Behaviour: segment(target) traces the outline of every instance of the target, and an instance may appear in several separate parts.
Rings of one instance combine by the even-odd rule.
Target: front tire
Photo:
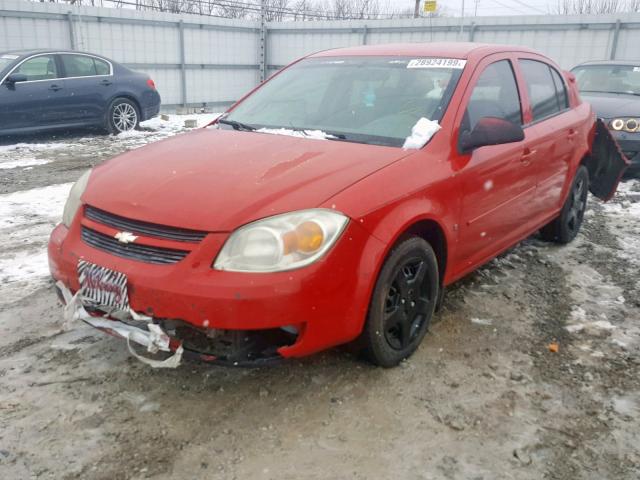
[[[587,204],[587,199],[589,187],[589,176],[587,168],[582,165],[578,168],[569,193],[559,216],[541,229],[540,233],[543,240],[562,244],[566,244],[572,241],[577,235],[582,225]]]
[[[133,130],[138,128],[140,121],[140,113],[136,104],[132,101],[126,98],[116,98],[111,103],[108,109],[105,127],[108,132],[114,135],[124,132]]]
[[[424,338],[435,309],[439,296],[439,280],[437,259],[433,250],[429,243],[419,237],[411,237],[395,247],[387,259],[380,273],[373,293],[365,326],[362,335],[365,356],[373,363],[386,368],[395,366],[414,352]]]

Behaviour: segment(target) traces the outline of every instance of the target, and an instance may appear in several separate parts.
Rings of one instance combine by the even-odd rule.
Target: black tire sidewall
[[[584,211],[586,211],[587,205],[589,182],[589,176],[587,168],[581,164],[574,177],[569,194],[563,206],[562,212],[559,219],[560,220],[557,233],[557,241],[560,243],[569,243],[576,237],[581,228],[584,216]],[[568,224],[569,214],[571,209],[573,193],[580,179],[585,180],[585,189],[587,193],[585,196],[585,202],[583,214],[579,224],[575,230],[570,229]]]
[[[138,129],[140,122],[140,110],[134,101],[123,97],[120,97],[115,99],[111,102],[107,111],[107,117],[105,121],[105,126],[107,131],[113,135],[117,135],[122,132],[117,129],[113,121],[113,114],[114,110],[117,105],[125,103],[131,105],[135,109],[137,118],[136,119],[136,125],[130,130],[134,130]]]
[[[434,312],[439,294],[439,279],[437,258],[430,244],[421,238],[417,237],[412,237],[397,245],[388,256],[379,274],[371,300],[363,334],[364,353],[373,363],[386,368],[395,366],[414,352],[423,340]],[[397,270],[405,259],[419,254],[425,261],[427,268],[427,277],[431,291],[431,307],[417,337],[403,350],[395,350],[388,344],[384,332],[384,323],[383,314],[386,295]]]

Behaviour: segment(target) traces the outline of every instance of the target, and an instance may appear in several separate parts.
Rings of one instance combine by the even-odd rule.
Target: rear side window
[[[107,63],[93,57],[81,55],[65,55],[67,54],[61,56],[65,71],[66,77],[80,77],[100,75],[108,75],[110,70]]]
[[[484,117],[495,117],[510,121],[518,125],[522,125],[522,114],[519,94],[514,74],[510,61],[502,60],[487,66],[478,79],[470,98],[461,127],[462,131],[472,131],[480,119]]]
[[[520,65],[525,79],[533,113],[533,121],[537,121],[549,117],[558,113],[566,107],[566,89],[563,88],[562,92],[564,99],[560,98],[553,75],[554,70],[545,63],[533,60],[519,60]]]
[[[57,66],[53,55],[42,55],[27,60],[20,65],[15,71],[14,73],[18,73],[26,75],[28,81],[46,80],[58,78]]]

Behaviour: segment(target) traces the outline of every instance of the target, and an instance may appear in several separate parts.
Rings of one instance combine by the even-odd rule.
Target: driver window
[[[27,60],[16,69],[14,73],[18,73],[26,75],[28,81],[45,80],[58,78],[57,68],[54,56],[48,55],[41,55]]]
[[[482,117],[495,117],[510,121],[522,126],[522,114],[519,94],[513,70],[509,60],[502,60],[489,65],[480,76],[474,88],[464,115],[460,133],[470,133]]]

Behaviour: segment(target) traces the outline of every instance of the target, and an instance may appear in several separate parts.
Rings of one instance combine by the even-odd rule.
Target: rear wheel
[[[425,335],[439,297],[439,282],[437,260],[434,252],[429,243],[419,237],[413,237],[399,244],[388,257],[379,275],[371,301],[369,312],[362,336],[365,354],[372,363],[385,367],[392,367],[411,355],[418,347]]]
[[[132,101],[126,98],[116,98],[111,104],[108,109],[105,128],[111,133],[115,135],[138,128],[140,120],[140,114],[137,105]]]
[[[589,178],[588,171],[585,166],[580,166],[577,171],[572,184],[571,189],[559,216],[540,230],[541,236],[544,240],[564,244],[571,242],[577,235],[581,227],[586,209],[589,186]]]

